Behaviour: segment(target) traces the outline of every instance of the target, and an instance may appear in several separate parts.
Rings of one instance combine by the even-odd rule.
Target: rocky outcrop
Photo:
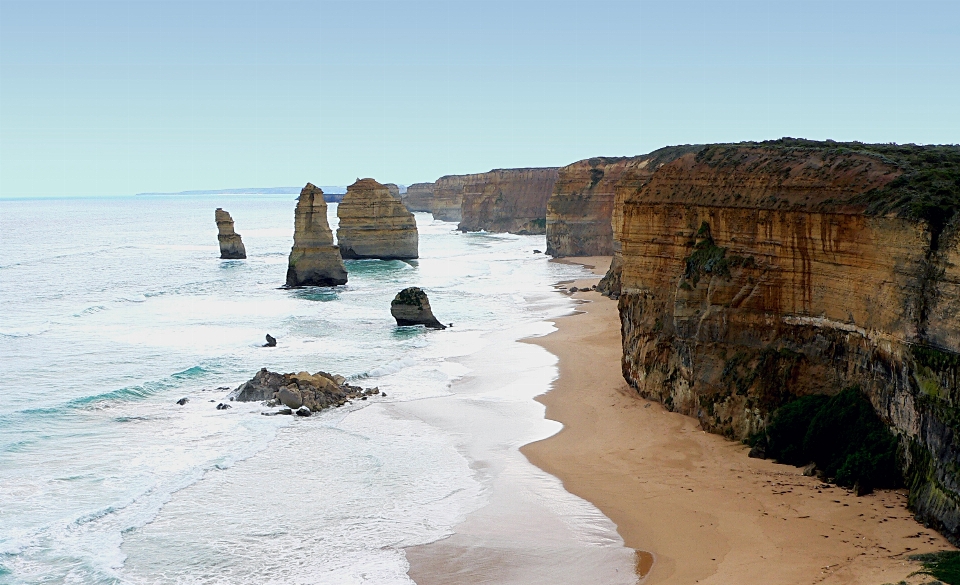
[[[960,536],[960,291],[960,244],[956,212],[960,204],[960,148],[845,144],[784,140],[770,143],[710,146],[661,166],[643,185],[624,195],[618,227],[622,265],[619,307],[623,331],[623,377],[643,396],[659,400],[669,408],[698,418],[704,429],[742,440],[763,430],[773,410],[801,395],[837,393],[849,385],[861,388],[883,421],[899,435],[911,504],[920,518],[938,526],[956,542]]]
[[[408,186],[406,193],[402,197],[402,201],[407,209],[412,212],[432,212],[433,208],[434,188],[434,183],[416,183]]]
[[[263,368],[250,380],[241,385],[229,394],[229,399],[242,402],[265,401],[270,406],[282,405],[294,410],[306,407],[309,412],[297,413],[302,416],[328,408],[342,406],[349,400],[358,398],[364,400],[369,396],[379,394],[379,388],[366,389],[348,384],[344,377],[320,371],[313,374],[306,372],[280,374]]]
[[[648,180],[656,169],[686,153],[699,150],[700,146],[678,146],[663,148],[646,155],[631,157],[596,157],[579,161],[560,169],[553,192],[548,200],[546,218],[547,253],[555,257],[578,256],[613,255],[615,248],[612,221],[618,191],[622,178],[628,188],[637,188]]]
[[[245,259],[246,255],[245,248],[241,240],[241,236],[234,231],[234,222],[230,214],[221,208],[217,208],[215,212],[215,218],[218,229],[218,237],[221,254],[221,259]]]
[[[400,189],[398,185],[393,183],[387,183],[382,186],[386,187],[390,196],[401,202],[401,196]]]
[[[553,191],[557,176],[558,168],[524,168],[520,169],[499,169],[477,175],[470,175],[464,183],[461,207],[461,219],[457,228],[464,232],[478,231],[501,232],[520,234],[545,234],[547,200]]]
[[[431,209],[435,218],[444,221],[457,221],[459,231],[476,231],[505,232],[523,234],[544,234],[546,222],[546,202],[552,192],[557,176],[557,168],[522,168],[518,169],[497,169],[484,173],[445,176],[437,180],[434,185]]]
[[[333,235],[327,220],[327,207],[322,191],[309,182],[301,191],[295,211],[295,220],[294,243],[290,254],[286,282],[286,287],[343,285],[347,282],[347,274],[338,247],[333,244]]]
[[[418,257],[418,235],[415,218],[402,204],[399,199],[391,196],[387,187],[370,178],[359,180],[349,187],[344,198],[338,206],[337,213],[340,221],[337,233],[341,256],[345,259],[414,259]]]
[[[409,287],[399,292],[391,303],[391,314],[396,320],[398,326],[408,326],[423,325],[429,328],[440,329],[447,328],[439,322],[433,314],[426,293],[417,287]]]

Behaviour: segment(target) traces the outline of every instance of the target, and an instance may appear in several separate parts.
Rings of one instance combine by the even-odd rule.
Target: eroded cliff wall
[[[472,231],[505,232],[521,234],[545,234],[547,200],[553,191],[558,174],[558,168],[499,169],[472,176],[464,184],[461,206],[461,219],[457,229],[465,232]]]
[[[660,166],[688,152],[699,150],[701,146],[675,146],[660,149],[649,154],[632,157],[596,157],[579,161],[560,169],[554,190],[548,200],[546,217],[547,253],[556,257],[604,255],[612,255],[616,247],[612,219],[616,209],[617,193],[622,180],[626,186],[635,190],[644,184]]]
[[[401,198],[404,205],[410,212],[432,212],[433,207],[434,189],[434,183],[416,183],[409,186],[406,192]]]
[[[960,432],[960,243],[954,214],[942,205],[937,212],[918,195],[897,195],[921,184],[910,162],[864,148],[849,150],[833,144],[787,144],[711,146],[661,166],[640,188],[626,189],[616,216],[622,268],[619,304],[623,338],[623,374],[641,395],[659,400],[673,410],[697,417],[705,429],[742,440],[763,429],[771,412],[793,398],[808,394],[834,394],[846,386],[860,386],[880,416],[901,438],[904,469],[915,511],[956,541],[960,536]]]

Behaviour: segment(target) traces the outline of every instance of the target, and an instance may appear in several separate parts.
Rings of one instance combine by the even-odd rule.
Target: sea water
[[[421,258],[416,261],[347,261],[347,286],[282,290],[292,238],[294,195],[34,200],[0,201],[0,583],[410,583],[403,548],[436,541],[491,500],[491,480],[472,456],[469,424],[459,429],[407,414],[401,405],[456,394],[456,381],[471,372],[469,357],[484,349],[491,355],[522,336],[549,332],[546,320],[572,311],[572,301],[552,290],[553,283],[586,275],[582,268],[547,261],[543,237],[457,232],[454,225],[417,213]],[[263,367],[280,372],[323,370],[344,375],[363,387],[378,386],[386,395],[306,417],[261,416],[262,404],[229,402],[231,409],[217,410],[229,392]],[[619,546],[611,523],[555,482],[544,497],[573,520],[567,522],[586,546]],[[479,389],[478,400],[509,392],[526,416],[543,416],[532,400],[556,374],[553,357],[531,345],[521,364],[534,375],[520,393],[509,391],[509,382]],[[425,288],[438,319],[454,326],[442,332],[396,326],[388,309],[393,296],[408,285]],[[218,206],[230,210],[250,256],[245,260],[220,260],[213,211]],[[524,440],[543,438],[556,430],[536,428]],[[261,347],[267,332],[279,340],[276,348]],[[336,204],[331,204],[328,219],[336,229]]]

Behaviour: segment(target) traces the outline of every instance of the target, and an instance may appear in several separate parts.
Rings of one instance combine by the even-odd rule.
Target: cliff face
[[[478,175],[450,175],[439,178],[434,184],[434,192],[432,206],[432,212],[435,219],[445,221],[454,221],[459,222],[461,218],[461,207],[465,182]]]
[[[553,192],[548,200],[546,219],[547,253],[556,257],[575,256],[610,255],[616,250],[612,219],[616,205],[618,189],[624,180],[626,187],[636,189],[643,185],[660,166],[687,152],[699,150],[699,146],[679,146],[661,149],[646,155],[631,157],[598,157],[582,160],[561,168]]]
[[[461,219],[457,229],[465,232],[472,231],[505,232],[521,234],[545,234],[546,206],[558,175],[558,168],[527,168],[523,169],[500,169],[476,175],[470,175],[464,183],[461,207]]]
[[[312,286],[331,286],[347,283],[347,274],[337,246],[333,245],[333,235],[327,220],[327,207],[322,191],[309,182],[301,191],[295,212],[295,222],[294,243],[290,254],[286,282],[287,287]]]
[[[952,213],[924,219],[927,207],[892,209],[875,214],[889,194],[919,184],[910,165],[872,152],[808,144],[712,146],[664,165],[640,187],[625,192],[617,216],[622,268],[619,304],[623,338],[623,374],[641,395],[661,401],[673,410],[697,417],[705,429],[742,440],[763,429],[772,411],[792,399],[807,394],[835,394],[845,387],[859,385],[883,420],[899,435],[904,456],[903,466],[917,515],[941,527],[954,540],[960,538],[960,332],[960,244]]]
[[[434,183],[417,183],[409,186],[406,193],[402,197],[402,201],[407,209],[412,212],[432,212],[434,193]]]
[[[221,254],[221,259],[246,259],[245,247],[242,242],[240,235],[234,231],[234,222],[230,214],[221,208],[217,208],[215,212],[215,218],[218,229],[218,238]]]
[[[388,187],[368,178],[359,180],[349,187],[337,210],[340,221],[337,233],[341,256],[345,259],[377,258],[382,259],[413,259],[418,257],[418,232],[413,214],[404,207],[399,199],[391,195]]]

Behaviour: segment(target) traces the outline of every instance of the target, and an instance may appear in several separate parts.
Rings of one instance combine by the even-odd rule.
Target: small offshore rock
[[[175,403],[181,406],[185,405],[188,401],[189,403],[189,398],[185,397],[180,399]]]
[[[269,334],[266,334],[266,342],[263,347],[274,347],[277,345],[277,341],[274,337]]]
[[[388,395],[384,392],[380,392],[382,393],[380,394],[382,397],[386,397]]]
[[[298,390],[286,387],[279,389],[277,396],[278,399],[283,405],[292,409],[299,409],[303,404],[303,399],[301,394]]]
[[[217,410],[223,410],[232,408],[232,406],[228,404],[223,403],[219,403],[216,407]]]
[[[533,251],[534,254],[541,254],[542,252],[541,250],[535,249]]]
[[[579,289],[578,288],[574,286],[575,287],[571,287],[568,289],[570,293],[573,293],[578,292]]]
[[[766,459],[765,447],[761,445],[757,445],[752,448],[751,449],[748,454],[748,457],[762,459]]]
[[[312,413],[310,409],[306,407],[300,407],[300,408],[296,410],[296,415],[299,416],[303,417],[307,417],[311,416]]]
[[[282,415],[292,415],[294,411],[289,408],[284,408],[277,411],[277,414]]]
[[[803,468],[802,473],[803,476],[812,477],[816,474],[817,469],[815,463],[810,463]]]
[[[437,320],[433,314],[426,293],[418,287],[408,287],[397,294],[391,303],[391,314],[396,320],[398,326],[404,326],[423,325],[429,328],[438,329],[447,328]]]

